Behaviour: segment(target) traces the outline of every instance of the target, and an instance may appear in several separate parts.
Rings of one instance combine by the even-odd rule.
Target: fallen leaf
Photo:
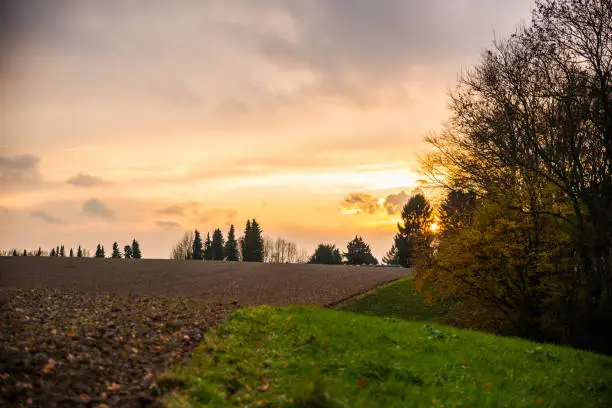
[[[49,373],[52,371],[53,371],[55,364],[55,360],[51,359],[49,359],[47,364],[44,366],[42,371],[45,373]]]
[[[120,385],[114,382],[106,388],[110,391],[118,391],[121,387]]]
[[[270,387],[270,384],[268,380],[264,378],[262,381],[262,385],[258,388],[258,390],[263,392],[267,391]]]

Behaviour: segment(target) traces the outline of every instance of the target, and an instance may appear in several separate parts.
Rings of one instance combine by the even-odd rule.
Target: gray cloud
[[[176,215],[183,215],[184,213],[184,207],[179,205],[173,205],[158,211],[159,214]]]
[[[35,211],[30,213],[30,214],[33,218],[37,218],[52,224],[61,224],[64,222],[59,219],[50,215],[50,214],[44,211]]]
[[[171,229],[178,228],[182,228],[181,224],[178,223],[173,221],[155,221],[155,224],[160,227],[165,228]]]
[[[110,183],[97,176],[93,176],[83,173],[82,173],[70,178],[66,181],[67,183],[77,187],[86,187],[84,188],[93,187],[98,187],[103,186],[111,184]]]
[[[369,214],[373,214],[377,212],[380,208],[377,197],[366,193],[351,193],[343,199],[341,203],[341,207],[347,210],[356,210],[359,212],[364,212]]]
[[[96,198],[92,198],[85,202],[83,206],[83,212],[96,216],[104,218],[112,218],[115,214],[102,202]]]
[[[40,159],[33,155],[27,154],[13,157],[0,156],[0,183],[34,182],[38,182],[41,178],[39,166]]]
[[[402,211],[403,207],[410,197],[404,190],[403,190],[398,193],[388,195],[385,199],[384,203],[384,207],[388,214],[391,215],[400,213]]]

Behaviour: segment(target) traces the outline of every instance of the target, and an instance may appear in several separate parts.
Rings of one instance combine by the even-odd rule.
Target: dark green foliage
[[[74,257],[74,253],[72,248],[70,248],[69,255],[69,257],[72,257],[70,258]]]
[[[112,248],[112,253],[111,257],[114,258],[121,258],[121,254],[119,250],[119,247],[117,242],[114,242]]]
[[[236,241],[234,225],[232,224],[228,233],[228,237],[225,243],[224,254],[227,261],[238,261],[239,259],[238,246],[238,242]]]
[[[202,260],[203,258],[203,245],[200,233],[196,228],[194,235],[192,250],[192,259],[197,260]]]
[[[56,248],[52,248],[52,249],[49,256],[51,257],[55,257],[56,256],[55,249]],[[14,256],[17,256],[17,253],[15,249],[14,254]]]
[[[399,252],[397,248],[396,244],[393,244],[392,247],[386,254],[382,259],[382,263],[386,265],[399,265]]]
[[[213,260],[224,260],[224,240],[223,235],[220,229],[215,229],[213,233],[211,247],[211,254]]]
[[[207,236],[204,245],[204,252],[203,256],[205,260],[211,260],[213,259],[212,248],[212,241],[210,235],[208,231]]]
[[[264,243],[262,235],[262,231],[259,225],[255,219],[247,221],[245,232],[242,242],[242,257],[243,261],[252,262],[263,262],[264,258]]]
[[[23,254],[23,256],[27,256],[27,251],[28,250],[24,249]]]
[[[60,248],[61,247],[57,246],[55,252],[55,256],[59,257],[60,255]]]
[[[421,194],[416,194],[410,198],[403,208],[401,216],[403,221],[397,224],[398,232],[394,238],[396,251],[399,264],[405,267],[409,267],[413,266],[414,260],[420,251],[430,246],[432,238],[430,228],[432,221],[432,209],[426,198]]]
[[[132,245],[132,252],[131,254],[133,259],[138,259],[142,258],[142,256],[139,244],[137,240],[135,239],[134,238]]]
[[[132,249],[133,248],[129,245],[125,245],[124,248],[124,258],[127,259],[133,258]]]
[[[319,244],[314,253],[309,259],[308,263],[313,264],[342,264],[342,255],[339,249],[334,246],[336,245],[324,244]]]
[[[59,256],[64,257],[65,257],[65,249],[63,244],[60,248]]]
[[[102,245],[98,244],[96,249],[95,256],[97,258],[103,258],[105,257],[105,253],[104,248]]]
[[[36,256],[42,256],[42,250],[39,246],[39,248],[37,252]]]
[[[371,250],[368,244],[364,241],[362,237],[357,236],[347,244],[347,251],[344,255],[347,260],[347,264],[352,265],[374,265],[378,264],[377,259],[372,255]]]
[[[244,233],[240,240],[240,243],[242,258],[243,261],[246,261],[249,256],[248,253],[247,243],[247,239],[250,235],[251,227],[251,221],[247,220],[245,228]]]
[[[83,255],[82,249],[80,245],[79,244],[77,251],[77,257],[81,258]]]

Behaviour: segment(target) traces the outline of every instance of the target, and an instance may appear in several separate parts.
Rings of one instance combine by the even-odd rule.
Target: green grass
[[[428,306],[424,304],[424,299],[414,290],[412,278],[409,278],[396,281],[376,289],[373,291],[359,297],[350,303],[341,306],[337,309],[371,316],[390,317],[407,320],[422,321],[436,321],[443,313],[443,309],[439,307]]]
[[[202,406],[219,407],[231,406],[308,407],[607,407],[612,406],[612,358],[577,350],[549,345],[540,345],[527,341],[456,329],[446,326],[366,316],[334,310],[303,307],[276,308],[265,306],[238,310],[228,322],[209,333],[188,364],[158,380],[156,389],[163,394],[162,401],[172,407]]]

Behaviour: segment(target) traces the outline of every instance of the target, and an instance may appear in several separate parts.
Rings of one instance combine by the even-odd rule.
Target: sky
[[[429,149],[423,137],[440,129],[449,116],[448,97],[460,74],[476,64],[495,38],[502,38],[530,19],[531,0],[405,0],[389,1],[351,0],[178,0],[170,1],[12,0],[3,2],[0,23],[0,249],[83,245],[92,250],[100,242],[109,250],[114,240],[122,246],[138,238],[145,258],[166,258],[185,230],[226,231],[232,223],[241,234],[247,219],[256,218],[267,236],[288,238],[310,254],[318,243],[331,243],[343,248],[356,234],[363,236],[380,259],[391,246],[402,206],[420,185],[418,158]]]

